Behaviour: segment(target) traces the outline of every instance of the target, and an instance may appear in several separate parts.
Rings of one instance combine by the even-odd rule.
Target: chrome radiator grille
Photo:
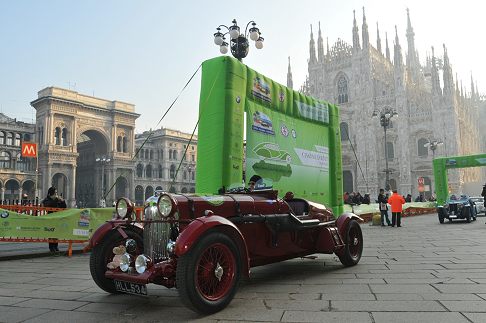
[[[144,239],[144,254],[148,256],[155,261],[168,258],[168,254],[166,248],[168,242],[170,237],[170,224],[166,222],[159,222],[157,223],[145,223],[144,226],[143,241]],[[147,206],[144,212],[145,220],[161,220],[160,215],[158,215],[157,210],[155,206]]]

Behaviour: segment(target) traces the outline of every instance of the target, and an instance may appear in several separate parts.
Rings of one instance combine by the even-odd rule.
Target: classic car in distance
[[[264,190],[249,192],[244,189],[236,189],[220,195],[209,196],[193,194],[188,195],[165,193],[149,198],[145,204],[143,216],[135,215],[132,202],[125,198],[119,199],[116,204],[117,217],[101,226],[93,235],[90,241],[92,252],[90,258],[90,271],[93,279],[100,288],[110,293],[122,292],[147,296],[147,284],[152,283],[178,289],[182,303],[195,311],[207,314],[219,311],[227,306],[234,297],[241,277],[250,277],[250,268],[318,253],[337,255],[344,266],[352,266],[358,263],[362,255],[363,237],[359,223],[362,219],[351,213],[346,213],[335,219],[331,210],[320,204],[297,198],[290,192],[282,199],[278,198],[276,190]]]
[[[461,195],[457,196],[453,194],[449,198],[444,205],[437,207],[437,211],[440,223],[444,223],[444,219],[448,219],[450,222],[454,219],[465,219],[468,223],[475,220],[477,214],[476,210],[476,206],[469,196],[465,195]]]
[[[475,203],[476,207],[477,214],[484,213],[482,214],[486,215],[486,209],[484,203],[484,197],[480,196],[478,197],[471,197],[471,200]]]

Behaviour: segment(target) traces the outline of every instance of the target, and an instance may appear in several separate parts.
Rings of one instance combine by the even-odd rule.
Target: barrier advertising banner
[[[114,209],[110,208],[96,209],[68,209],[46,215],[38,216],[19,214],[15,212],[2,209],[0,209],[0,237],[19,238],[30,238],[37,239],[48,238],[78,240],[89,240],[93,232],[101,225],[112,218]]]

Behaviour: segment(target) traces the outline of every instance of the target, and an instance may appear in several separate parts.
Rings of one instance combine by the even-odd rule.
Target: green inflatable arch
[[[338,107],[302,94],[286,87],[255,71],[233,58],[225,56],[208,60],[203,63],[199,113],[198,146],[196,189],[198,193],[216,194],[222,190],[244,186],[243,171],[246,175],[246,181],[257,174],[261,179],[256,186],[277,188],[280,197],[290,190],[297,196],[330,206],[336,215],[343,213],[341,148]],[[246,146],[244,142],[244,132],[246,128]]]
[[[447,169],[459,168],[476,167],[486,166],[486,154],[477,154],[479,155],[457,156],[451,157],[437,158],[433,160],[433,164],[435,183],[435,189],[437,196],[437,201],[439,205],[444,204],[448,196],[448,182]]]

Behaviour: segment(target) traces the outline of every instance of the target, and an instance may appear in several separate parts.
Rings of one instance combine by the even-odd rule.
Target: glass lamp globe
[[[222,54],[226,54],[228,52],[228,48],[227,45],[221,45],[220,48],[220,53]]]
[[[221,46],[222,45],[224,40],[223,40],[222,36],[215,36],[214,39],[214,43],[219,46]]]
[[[230,29],[229,33],[231,38],[232,39],[236,39],[239,35],[239,27],[237,26],[231,26]]]
[[[257,41],[259,37],[259,34],[257,30],[253,30],[255,31],[251,31],[250,34],[250,39],[254,41]]]
[[[263,40],[259,39],[255,42],[255,45],[257,49],[262,49],[263,47]]]

